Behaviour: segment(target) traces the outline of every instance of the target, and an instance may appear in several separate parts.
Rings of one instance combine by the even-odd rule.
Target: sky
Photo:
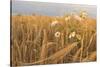
[[[12,15],[21,14],[26,15],[30,15],[35,13],[36,14],[44,15],[51,16],[62,16],[67,13],[72,13],[70,12],[74,13],[72,12],[76,13],[79,13],[81,11],[86,11],[87,12],[89,16],[96,18],[97,9],[95,5],[85,5],[75,4],[61,3],[55,3],[43,2],[29,1],[19,1],[15,0],[17,1],[12,1]]]

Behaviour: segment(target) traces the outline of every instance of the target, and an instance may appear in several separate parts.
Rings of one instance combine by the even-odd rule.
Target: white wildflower
[[[55,21],[52,21],[51,26],[54,26],[59,23],[56,19]]]
[[[60,37],[61,33],[60,32],[56,32],[55,35],[55,37]]]
[[[71,34],[70,36],[69,34],[69,38],[72,38]]]
[[[80,22],[84,21],[82,20],[84,19],[77,15],[74,15],[74,19],[75,19]]]
[[[76,33],[77,32],[73,32],[71,33],[72,37],[75,37]]]
[[[81,15],[82,18],[86,18],[87,16],[87,14],[84,10],[83,12],[82,10]]]
[[[72,32],[69,36],[69,38],[75,37],[76,33],[77,32]]]

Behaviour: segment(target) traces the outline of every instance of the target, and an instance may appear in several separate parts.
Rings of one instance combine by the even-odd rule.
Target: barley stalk
[[[21,64],[28,65],[39,64],[43,62],[49,60],[53,62],[51,63],[55,63],[55,61],[59,61],[60,60],[66,55],[75,47],[77,46],[78,42],[74,42],[76,43],[70,44],[64,48],[60,50],[54,54],[49,57],[44,59],[44,58],[40,60],[33,63],[23,63]]]
[[[43,30],[43,37],[44,35],[43,40],[41,51],[40,56],[40,60],[43,59],[45,59],[47,54],[47,35],[46,30]],[[44,64],[44,62],[41,62],[41,64]]]
[[[77,61],[77,59],[82,49],[83,48],[79,48],[73,57],[73,61]]]
[[[80,59],[80,63],[82,61],[83,51],[84,44],[83,46],[84,42],[83,44],[84,38],[84,34],[83,37],[81,41],[81,48]]]
[[[96,51],[92,52],[91,53],[91,54],[87,57],[82,60],[83,62],[88,61],[95,61],[96,59]]]

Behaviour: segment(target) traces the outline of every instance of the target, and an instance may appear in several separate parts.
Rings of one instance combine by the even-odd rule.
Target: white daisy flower
[[[69,38],[72,38],[71,34],[70,36],[69,34]]]
[[[77,32],[72,32],[71,34],[70,32],[69,38],[75,37],[76,33]]]
[[[71,33],[72,37],[75,37],[76,33],[77,32],[73,32]]]
[[[56,32],[55,35],[55,37],[60,37],[61,33],[60,32]]]
[[[86,18],[88,14],[84,11],[81,12],[81,17],[84,18]]]
[[[52,21],[51,26],[54,26],[59,23],[56,19],[55,21]]]
[[[77,20],[81,22],[83,20],[80,16],[76,15],[74,15],[74,18]]]

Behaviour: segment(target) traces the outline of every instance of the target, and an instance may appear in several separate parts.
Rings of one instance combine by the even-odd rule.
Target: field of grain
[[[81,62],[85,62],[96,61],[96,19],[89,17],[87,13],[87,15],[85,15],[81,13],[79,15],[75,14],[70,14],[62,16],[52,16],[34,15],[26,16],[24,15],[20,15],[12,16],[11,29],[11,65],[14,66],[32,65],[49,64],[69,63]]]

